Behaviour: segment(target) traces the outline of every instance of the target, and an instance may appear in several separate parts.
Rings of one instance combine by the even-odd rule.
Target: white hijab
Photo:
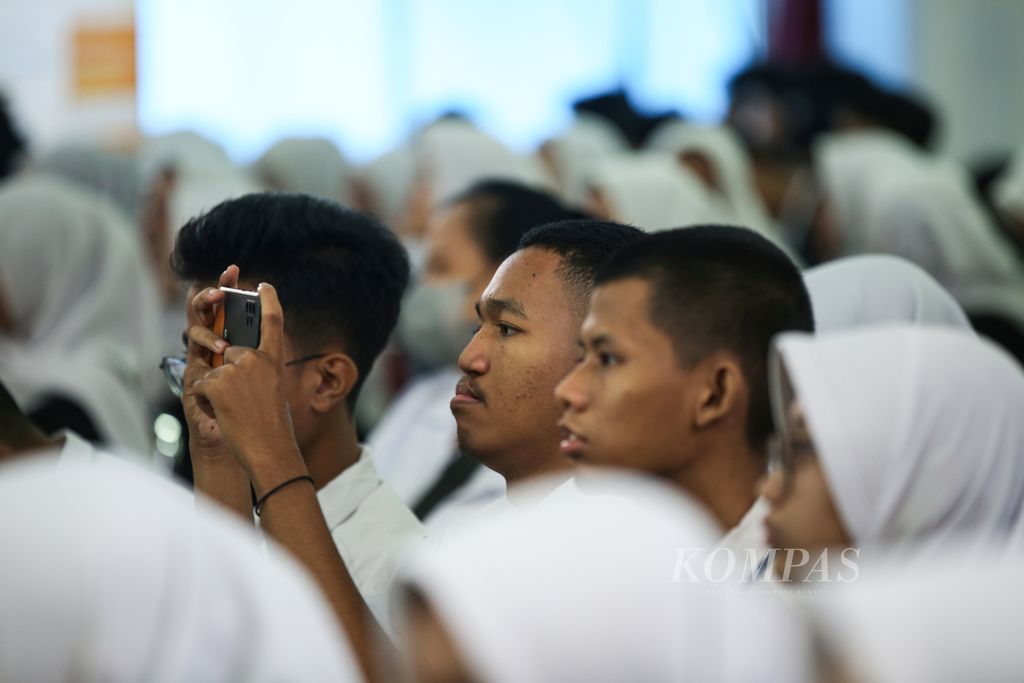
[[[899,257],[880,255],[845,257],[813,268],[804,273],[805,283],[811,298],[815,317],[815,328],[819,333],[893,322],[910,322],[918,324],[944,326],[969,330],[971,326],[964,312],[954,298],[921,268]]]
[[[1012,281],[1021,277],[1020,268],[1009,245],[1005,244],[973,195],[965,172],[955,165],[926,156],[892,134],[877,132],[828,135],[816,148],[818,168],[844,239],[844,248],[848,254],[881,252],[905,257],[925,269],[951,291],[970,284]]]
[[[462,120],[441,120],[424,130],[414,146],[415,150],[417,174],[430,182],[431,205],[435,207],[453,198],[479,181],[501,179],[531,184],[536,179],[528,162],[512,153],[508,148],[470,123]]]
[[[255,533],[210,504],[196,504],[188,492],[141,469],[115,460],[99,457],[94,461],[56,464],[48,456],[31,456],[0,469],[0,545],[5,549],[0,576],[0,680],[89,682],[168,681],[361,681],[348,648],[313,581],[280,549],[263,550]]]
[[[732,222],[775,237],[778,233],[764,203],[754,186],[750,159],[737,134],[726,126],[703,126],[681,121],[671,121],[659,127],[652,135],[646,146],[652,150],[677,155],[687,152],[694,152],[704,155],[712,165],[719,181],[719,193],[734,217]]]
[[[1021,538],[1024,492],[1024,421],[1020,417],[1024,399],[1024,374],[1013,358],[987,340],[949,328],[894,325],[820,335],[784,334],[777,341],[771,369],[775,415],[780,425],[784,409],[780,378],[784,369],[800,402],[836,507],[855,543],[867,548],[882,547],[932,559],[941,557],[944,543],[960,534],[968,534],[978,544]]]
[[[880,683],[984,681],[988,683],[1015,683],[1024,679],[1024,660],[1020,653],[1020,635],[1024,630],[1024,594],[1019,586],[1024,565],[1024,555],[1003,556],[998,550],[966,564],[957,562],[957,547],[949,547],[950,562],[934,563],[908,571],[894,566],[879,575],[863,578],[822,600],[810,602],[808,609],[811,623],[817,627],[828,650],[859,681]]]
[[[617,474],[595,494],[594,476],[578,489],[590,495],[549,496],[541,506],[522,506],[450,535],[441,550],[413,558],[404,581],[420,591],[455,642],[465,663],[483,683],[593,681],[804,681],[803,644],[774,604],[751,592],[687,580],[673,581],[679,551],[715,548],[722,535],[704,511],[677,493],[651,481]]]
[[[406,214],[415,183],[415,157],[409,146],[403,144],[377,158],[360,170],[360,176],[370,196],[372,210],[383,223],[394,231],[399,232]]]
[[[628,152],[628,144],[624,137],[614,125],[600,117],[580,113],[566,131],[550,140],[546,144],[554,170],[559,195],[569,206],[585,207],[588,201],[588,177],[593,167],[603,158]]]
[[[352,205],[352,189],[350,183],[355,170],[346,160],[333,142],[325,138],[286,138],[275,143],[253,164],[253,171],[262,182],[275,189],[290,192],[299,192],[336,201],[347,206]]]
[[[155,357],[160,340],[152,336],[158,328],[158,305],[135,234],[120,213],[108,202],[62,180],[35,173],[6,183],[0,190],[0,287],[16,333],[14,337],[0,337],[0,378],[25,410],[31,410],[48,395],[62,395],[75,401],[91,417],[100,433],[114,444],[145,454],[152,452],[141,379],[142,373],[159,373]]]
[[[55,149],[36,162],[34,166],[37,170],[56,175],[94,190],[111,200],[124,211],[126,218],[134,224],[139,210],[141,197],[138,165],[133,157],[99,148],[81,145],[69,144]]]
[[[705,223],[731,223],[731,217],[714,204],[704,186],[691,172],[680,166],[674,156],[662,154],[644,153],[608,157],[594,167],[590,176],[590,184],[603,194],[613,213],[613,219],[651,231],[656,231]]]
[[[995,202],[1000,209],[1024,219],[1024,145],[1015,152],[1006,169],[996,181],[993,190]]]

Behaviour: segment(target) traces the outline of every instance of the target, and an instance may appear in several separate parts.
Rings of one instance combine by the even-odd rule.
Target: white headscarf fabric
[[[401,232],[415,183],[416,167],[415,155],[408,146],[403,145],[386,153],[361,169],[360,175],[369,195],[373,210],[381,221],[395,232]]]
[[[855,680],[880,683],[985,681],[989,683],[1015,683],[1024,679],[1024,659],[1020,654],[1020,635],[1024,630],[1024,593],[1020,588],[1024,555],[1003,556],[999,550],[968,563],[957,562],[957,548],[949,547],[949,561],[914,568],[912,572],[895,568],[871,577],[865,577],[809,605],[810,620],[820,629],[823,642]]]
[[[303,193],[335,201],[348,206],[352,204],[351,179],[355,170],[345,159],[334,143],[325,138],[288,138],[279,141],[270,147],[254,164],[253,170],[258,178],[269,186],[282,191]]]
[[[628,152],[628,144],[623,135],[609,122],[595,115],[579,114],[569,129],[546,143],[554,168],[559,195],[569,206],[584,207],[588,201],[588,177],[593,167],[603,158]]]
[[[812,300],[816,329],[819,333],[886,323],[901,322],[951,327],[970,331],[971,326],[963,310],[953,297],[921,268],[899,257],[880,255],[869,255],[843,258],[808,270],[805,274],[805,283]]]
[[[714,168],[720,187],[719,192],[733,215],[732,222],[775,237],[777,233],[766,207],[754,186],[750,160],[736,133],[724,126],[702,126],[680,121],[672,121],[661,126],[653,133],[647,144],[649,149],[661,152],[675,154],[694,152],[704,155]]]
[[[153,335],[158,328],[158,304],[138,243],[122,215],[106,200],[56,178],[35,174],[13,180],[0,188],[0,287],[15,330],[14,336],[0,338],[0,378],[25,410],[31,410],[47,396],[62,395],[76,402],[92,418],[98,430],[114,444],[148,455],[151,451],[141,380],[142,373],[159,373],[156,357],[160,340]]]
[[[37,170],[56,175],[89,188],[108,198],[124,211],[126,217],[133,223],[137,220],[141,197],[138,167],[135,159],[130,156],[109,151],[100,148],[80,145],[66,145],[53,150],[33,165]]]
[[[541,506],[522,506],[446,537],[444,547],[437,553],[420,555],[411,562],[404,581],[421,592],[455,642],[465,664],[485,683],[591,681],[804,681],[801,641],[773,604],[750,592],[722,590],[725,595],[710,595],[708,583],[674,579],[679,550],[716,548],[722,534],[703,511],[679,494],[647,480],[615,478],[595,496],[593,480],[578,488],[588,495],[551,496]]]
[[[715,206],[702,183],[670,155],[647,153],[609,157],[596,165],[590,174],[590,184],[604,195],[616,220],[650,231],[656,231],[704,223],[729,223],[731,218]]]
[[[828,135],[816,148],[818,167],[844,240],[845,253],[886,253],[904,257],[922,267],[950,290],[977,283],[1003,282],[1020,278],[1020,268],[1010,247],[1004,243],[971,192],[965,171],[955,165],[926,156],[892,134],[877,132]]]
[[[993,189],[994,201],[1001,209],[1024,219],[1024,146],[1021,146],[1013,155],[1007,168],[997,180]]]
[[[440,205],[482,180],[499,179],[531,184],[537,180],[528,162],[514,154],[501,143],[466,121],[455,119],[438,122],[425,129],[414,145],[415,149],[417,173],[429,182],[432,207]]]
[[[781,375],[784,368],[803,411],[835,504],[854,541],[865,548],[882,547],[928,558],[938,558],[947,539],[966,532],[978,544],[1022,537],[1021,512],[1024,499],[1024,427],[1020,412],[1024,402],[1024,372],[1008,354],[982,338],[947,328],[895,325],[821,335],[787,334],[778,338],[772,364],[773,400],[779,424],[782,416]]]
[[[193,133],[182,132],[154,138],[146,142],[140,153],[140,171],[144,188],[148,186],[162,169],[172,169],[176,176],[176,182],[168,200],[169,238],[172,246],[179,230],[188,220],[212,208],[223,201],[264,189],[232,163],[223,150],[214,143]]]
[[[169,681],[360,681],[352,656],[322,596],[307,575],[279,549],[261,550],[257,536],[217,508],[195,504],[188,492],[139,468],[110,459],[56,465],[48,456],[34,456],[0,470],[0,544],[4,549],[0,580],[0,680],[90,682]]]

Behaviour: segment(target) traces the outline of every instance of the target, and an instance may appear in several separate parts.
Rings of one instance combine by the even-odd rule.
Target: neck
[[[302,445],[301,449],[309,474],[313,479],[317,491],[326,485],[359,459],[360,447],[353,421],[343,407],[324,417],[324,427]]]
[[[726,532],[737,525],[756,500],[756,489],[758,482],[765,473],[764,456],[750,448],[745,438],[741,434],[738,439],[732,439],[703,449],[698,459],[682,469],[670,474],[671,480],[683,490],[699,499],[709,510]]]
[[[519,485],[534,480],[549,477],[560,482],[565,480],[572,476],[575,467],[574,463],[558,451],[543,459],[535,459],[536,451],[514,455],[507,460],[516,466],[498,471],[506,480],[507,486]]]

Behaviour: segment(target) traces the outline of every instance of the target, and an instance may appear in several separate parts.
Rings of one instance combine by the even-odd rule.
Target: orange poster
[[[133,22],[100,26],[80,26],[75,30],[73,40],[73,88],[75,96],[85,98],[100,96],[134,96],[136,84],[135,41],[135,28]]]

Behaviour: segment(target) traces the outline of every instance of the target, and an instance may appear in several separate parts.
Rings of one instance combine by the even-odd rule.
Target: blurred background
[[[798,62],[827,54],[890,88],[908,89],[928,99],[939,114],[938,147],[965,161],[1003,152],[1024,133],[1024,4],[1015,0],[726,0],[293,0],[287,4],[268,0],[6,0],[0,4],[0,82],[27,137],[41,150],[73,137],[127,143],[137,137],[191,128],[221,143],[236,161],[251,161],[278,138],[288,135],[326,135],[356,162],[373,158],[443,111],[458,110],[470,115],[482,128],[522,152],[568,125],[575,99],[623,87],[640,113],[676,112],[698,121],[718,120],[727,109],[729,78],[754,60],[772,57]]]

